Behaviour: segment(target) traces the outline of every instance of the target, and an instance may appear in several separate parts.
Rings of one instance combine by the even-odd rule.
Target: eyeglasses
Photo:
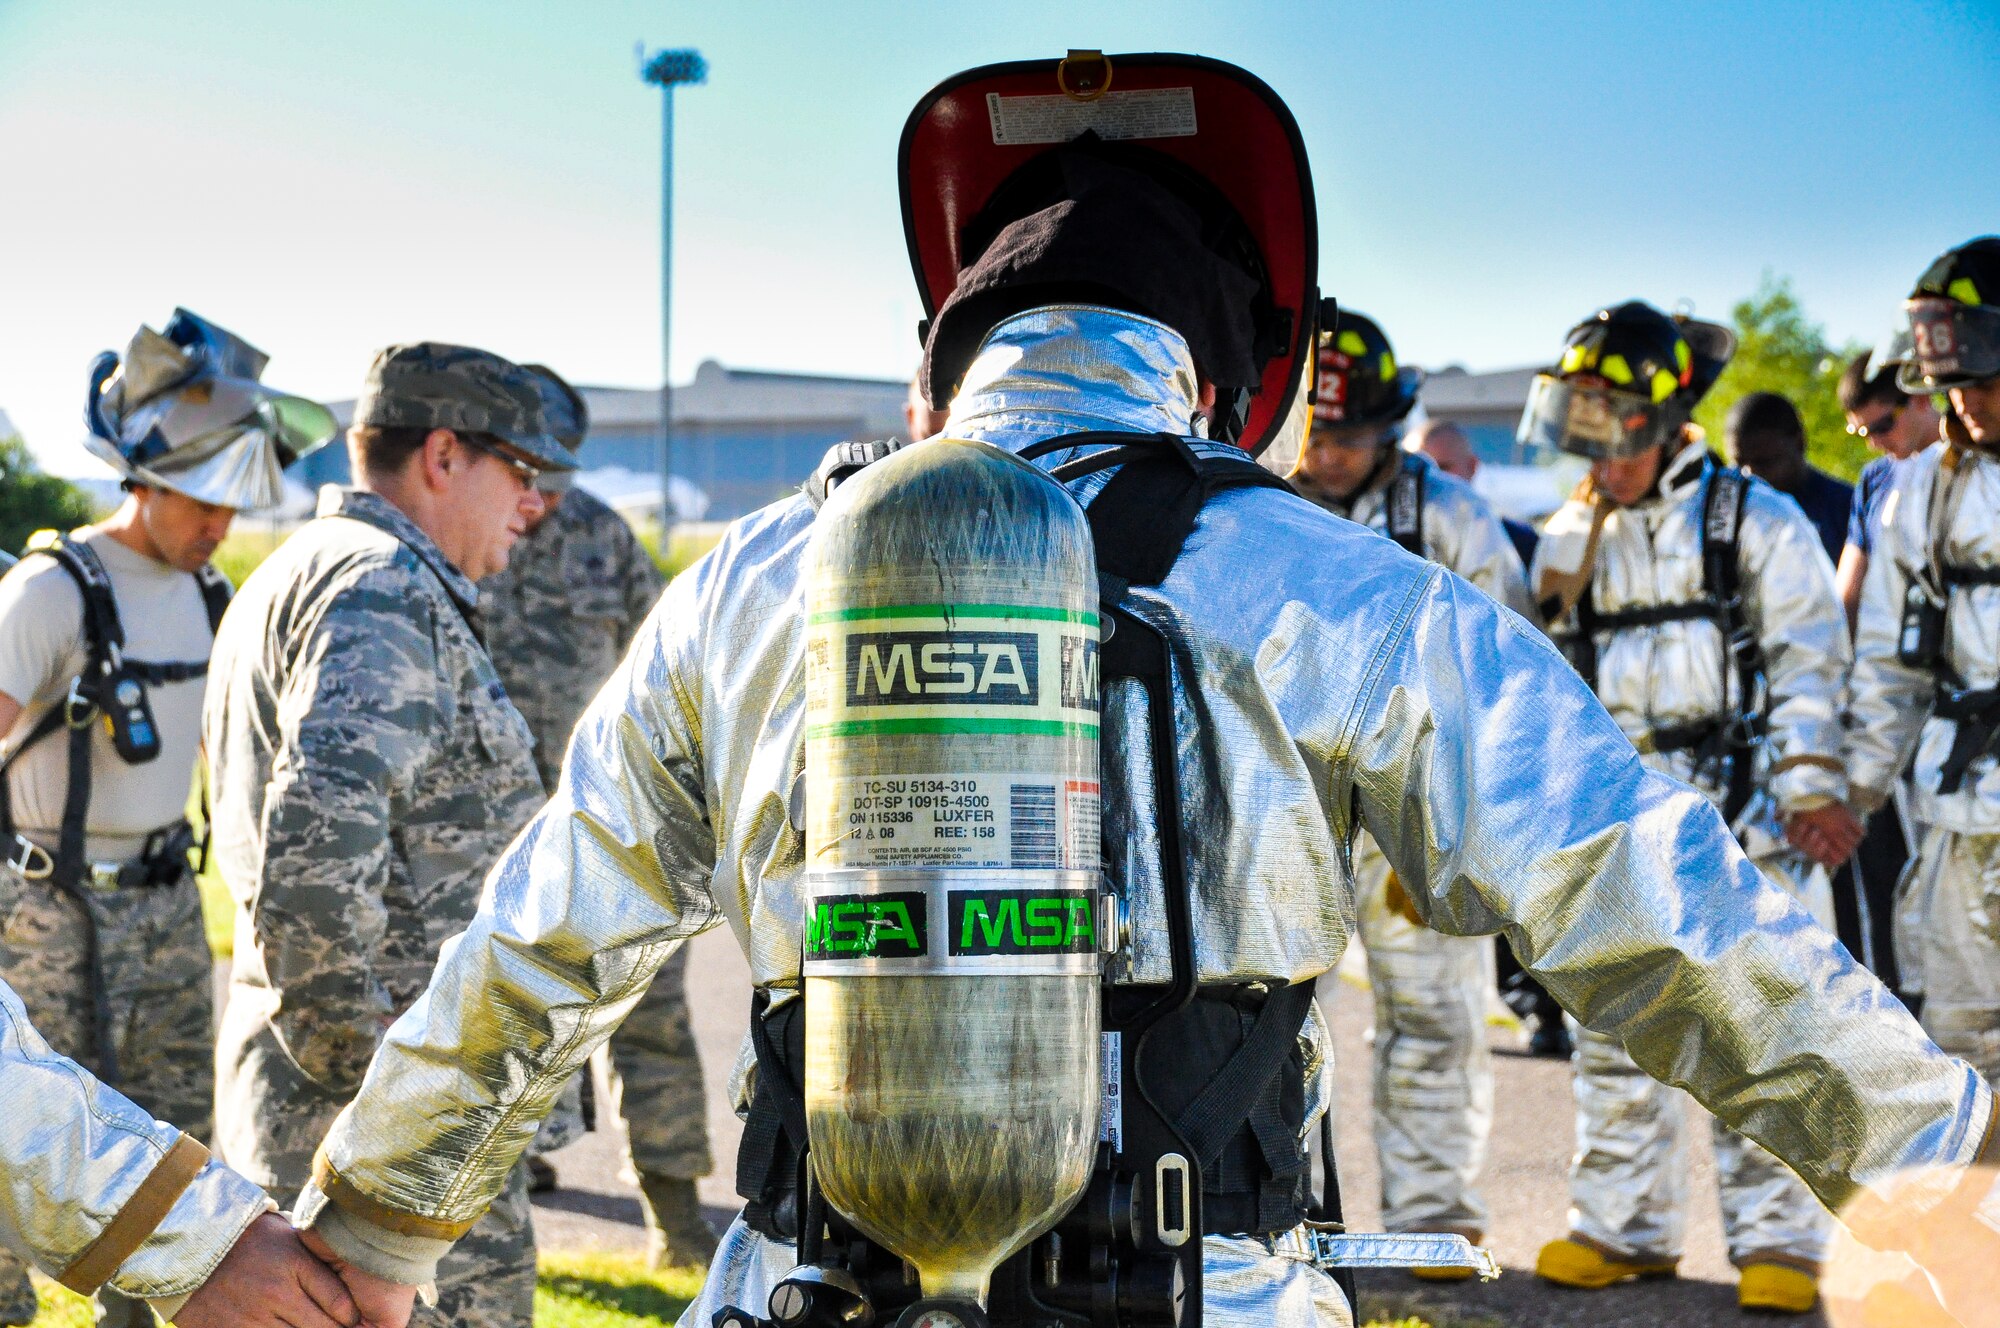
[[[472,435],[461,433],[456,436],[470,448],[496,459],[509,468],[525,487],[534,487],[544,473],[543,468],[532,464]]]
[[[1883,415],[1858,426],[1851,422],[1846,425],[1846,432],[1850,435],[1863,438],[1882,435],[1894,427],[1903,405],[1890,406]]]

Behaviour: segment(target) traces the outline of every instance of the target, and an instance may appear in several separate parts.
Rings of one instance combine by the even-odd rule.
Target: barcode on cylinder
[[[1059,867],[1061,863],[1058,838],[1056,790],[1053,784],[1016,784],[1011,785],[1009,806],[1010,814],[1010,855],[1015,867]]]

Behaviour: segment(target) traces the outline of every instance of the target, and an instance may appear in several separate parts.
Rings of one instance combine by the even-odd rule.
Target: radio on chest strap
[[[1188,440],[1169,435],[1083,434],[1054,438],[1021,450],[1022,460],[1080,447],[1100,448],[1051,471],[1065,485],[1117,466],[1086,509],[1096,551],[1104,632],[1099,657],[1101,696],[1120,679],[1135,682],[1145,694],[1171,982],[1105,987],[1106,1088],[1115,1084],[1120,1105],[1116,1139],[1100,1142],[1098,1163],[1082,1201],[1055,1229],[1000,1266],[992,1278],[991,1324],[1115,1328],[1138,1322],[1194,1328],[1201,1322],[1202,1234],[1275,1234],[1311,1215],[1337,1222],[1340,1202],[1329,1148],[1324,1193],[1315,1204],[1303,1147],[1305,1073],[1297,1039],[1310,1008],[1312,984],[1243,983],[1207,988],[1199,983],[1189,851],[1182,835],[1174,706],[1174,646],[1168,635],[1125,604],[1130,589],[1156,587],[1168,577],[1207,502],[1230,488],[1290,488],[1250,459],[1199,454]],[[804,1109],[804,997],[771,1009],[767,992],[755,995],[751,1030],[759,1068],[736,1174],[748,1224],[772,1238],[799,1241],[802,1263],[834,1250],[878,1308],[895,1305],[901,1261],[884,1261],[830,1212],[811,1184]],[[816,506],[843,477],[898,448],[887,442],[831,453],[806,487]]]
[[[1738,469],[1712,464],[1703,495],[1701,526],[1702,597],[1694,600],[1607,612],[1596,609],[1594,598],[1595,575],[1590,576],[1575,609],[1577,629],[1570,651],[1573,664],[1594,691],[1599,687],[1597,633],[1613,633],[1682,621],[1705,620],[1715,623],[1722,641],[1722,673],[1725,689],[1731,676],[1735,678],[1736,712],[1728,716],[1659,730],[1653,736],[1653,751],[1693,750],[1700,765],[1717,767],[1725,777],[1724,816],[1732,823],[1748,804],[1754,790],[1753,748],[1765,725],[1758,701],[1764,661],[1760,645],[1745,616],[1741,593],[1740,542],[1750,477]]]

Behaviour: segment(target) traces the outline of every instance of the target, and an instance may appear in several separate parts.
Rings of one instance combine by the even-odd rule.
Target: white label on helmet
[[[1033,145],[1069,142],[1089,129],[1105,140],[1157,139],[1195,136],[1198,132],[1192,87],[1111,91],[1093,100],[1080,101],[1067,95],[1002,96],[988,93],[987,102],[995,146]]]
[[[1100,792],[1098,783],[1038,774],[980,772],[843,778],[832,781],[832,794],[821,813],[832,821],[814,828],[812,841],[836,845],[837,865],[850,868],[949,867],[1045,869],[1094,869],[1099,857]]]

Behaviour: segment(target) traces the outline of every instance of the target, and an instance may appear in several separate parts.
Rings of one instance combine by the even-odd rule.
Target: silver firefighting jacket
[[[170,1312],[206,1280],[252,1220],[271,1208],[265,1191],[208,1157],[204,1148],[97,1081],[87,1070],[53,1051],[33,1028],[17,995],[0,981],[0,1243],[79,1292],[88,1293],[107,1282]]]
[[[1533,622],[1536,617],[1521,560],[1498,517],[1471,485],[1439,469],[1427,456],[1398,450],[1388,464],[1345,504],[1312,493],[1293,479],[1300,491],[1329,510],[1384,534],[1390,528],[1390,497],[1399,474],[1413,471],[1421,475],[1422,495],[1421,542],[1425,556],[1467,580],[1505,606]]]
[[[1906,595],[1914,578],[1936,556],[1941,564],[2000,568],[2000,460],[1978,451],[1937,444],[1893,467],[1891,488],[1883,500],[1880,538],[1865,578],[1858,622],[1849,708],[1848,763],[1856,806],[1869,811],[1882,806],[1915,746],[1914,780],[1918,819],[1962,834],[2000,834],[2000,765],[1990,753],[1973,760],[1957,792],[1939,795],[1940,771],[1957,738],[1957,722],[1930,714],[1938,685],[1935,673],[1898,662],[1898,643]],[[2000,586],[1949,585],[1943,657],[1965,688],[1986,689],[2000,685]],[[1935,549],[1932,524],[1934,491],[1937,504]]]
[[[1749,864],[1707,800],[1641,765],[1628,739],[1539,632],[1457,578],[1310,504],[1264,490],[1231,490],[1211,501],[1162,587],[1129,591],[1127,602],[1173,642],[1184,824],[1201,981],[1306,981],[1337,965],[1355,923],[1347,845],[1360,820],[1377,839],[1431,925],[1453,935],[1505,932],[1521,959],[1572,1012],[1621,1036],[1640,1061],[1785,1158],[1835,1205],[1866,1180],[1916,1163],[1963,1163],[1981,1144],[1992,1096],[1971,1067],[1945,1057],[1828,934]],[[712,552],[674,581],[576,730],[558,790],[494,868],[474,921],[445,948],[428,993],[389,1030],[359,1094],[331,1131],[299,1213],[350,1259],[410,1281],[495,1195],[563,1083],[635,1003],[667,954],[693,934],[720,923],[733,931],[759,985],[797,984],[804,922],[804,838],[789,800],[803,765],[805,623],[800,569],[815,510],[802,495],[735,521]],[[1151,320],[1101,309],[1057,306],[1007,319],[988,336],[944,432],[1009,448],[1077,430],[1189,433],[1198,383],[1183,339]],[[1142,699],[1121,691],[1106,698],[1105,837],[1132,850],[1107,854],[1130,902],[1136,981],[1164,982],[1169,972]],[[1212,1324],[1304,1324],[1346,1313],[1328,1277],[1250,1238],[1210,1238],[1205,1292]],[[759,1311],[768,1273],[790,1257],[737,1222],[688,1323],[726,1297]],[[1696,914],[1684,905],[1692,888],[1717,896]]]
[[[1775,813],[1807,810],[1847,796],[1841,760],[1843,687],[1851,656],[1846,626],[1834,589],[1832,568],[1817,535],[1795,503],[1755,479],[1745,493],[1737,556],[1745,621],[1763,654],[1768,732],[1758,757],[1759,797],[1738,823],[1775,831]],[[1596,546],[1588,573],[1595,607],[1601,614],[1693,602],[1704,594],[1702,531],[1705,482],[1719,464],[1700,446],[1689,446],[1669,460],[1655,496],[1630,508],[1600,507],[1586,486],[1551,518],[1536,552],[1532,583],[1543,608],[1559,598],[1566,606],[1549,624],[1557,641],[1573,638],[1578,630],[1573,604],[1594,525]],[[1649,766],[1696,785],[1720,805],[1724,795],[1717,768],[1690,750],[1656,752],[1651,742],[1658,731],[1733,717],[1741,704],[1736,669],[1725,665],[1723,633],[1711,618],[1596,632],[1598,696]]]

